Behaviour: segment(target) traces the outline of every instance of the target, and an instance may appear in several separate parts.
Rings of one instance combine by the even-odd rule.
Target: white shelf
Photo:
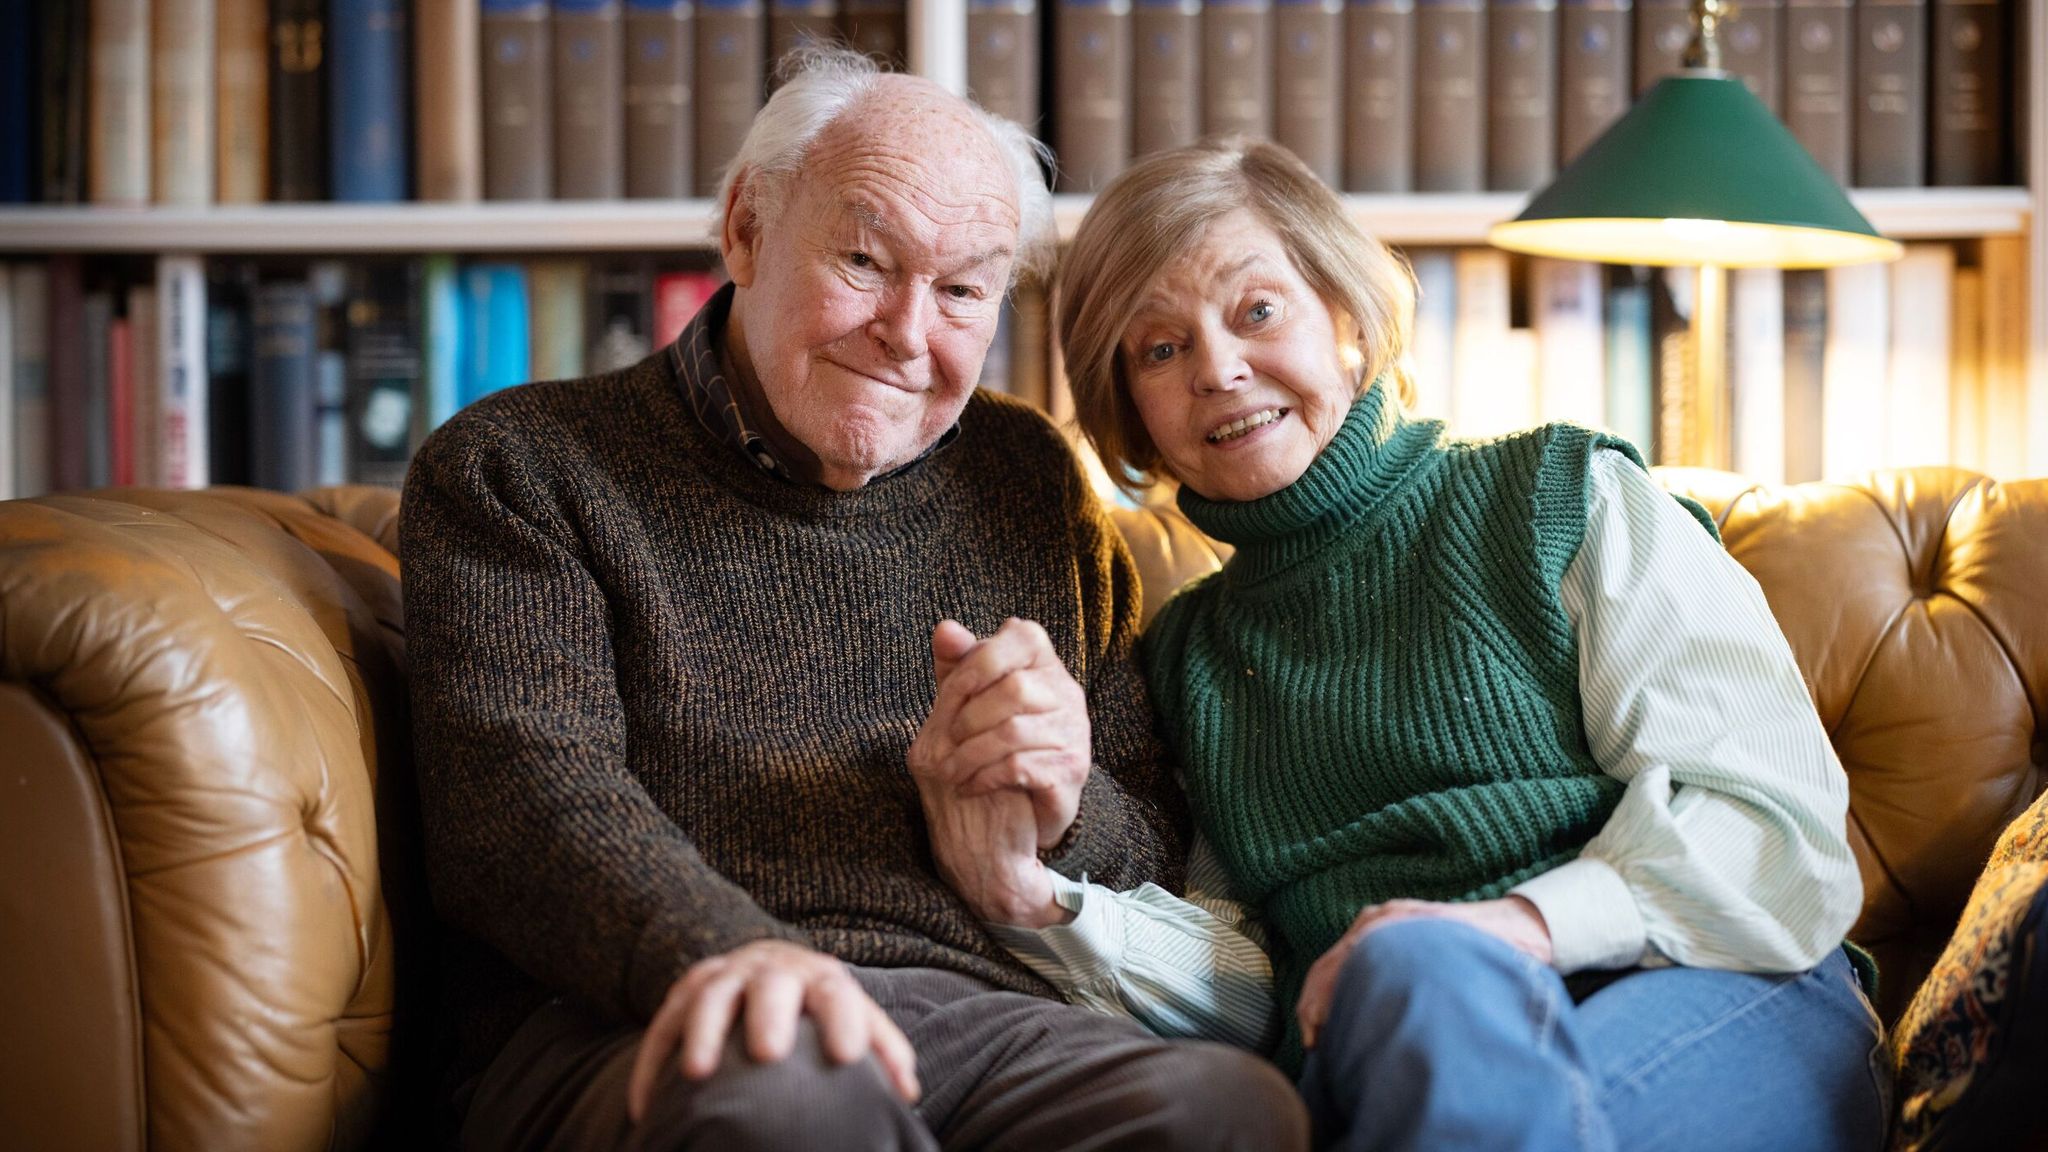
[[[0,209],[0,253],[101,252],[224,252],[247,253],[642,251],[700,250],[709,246],[709,200],[682,201],[437,203],[268,205],[206,208],[27,207]],[[1859,190],[1851,197],[1879,230],[1899,240],[2024,233],[2029,213],[2029,192],[2020,188]],[[1483,244],[1488,226],[1517,214],[1526,197],[1518,193],[1355,196],[1345,197],[1360,225],[1387,242],[1404,245]],[[1087,196],[1056,196],[1055,213],[1062,237],[1070,236],[1090,201]]]

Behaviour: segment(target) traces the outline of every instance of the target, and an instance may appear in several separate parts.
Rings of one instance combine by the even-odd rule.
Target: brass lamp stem
[[[1736,18],[1737,10],[1732,0],[1693,0],[1692,9],[1693,33],[1682,59],[1683,68],[1722,71],[1721,54],[1718,36],[1721,25]]]

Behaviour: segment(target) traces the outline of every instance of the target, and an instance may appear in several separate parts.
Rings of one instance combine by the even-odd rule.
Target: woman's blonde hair
[[[1402,363],[1412,328],[1416,288],[1407,262],[1358,228],[1336,194],[1290,152],[1272,143],[1226,138],[1147,156],[1116,178],[1095,199],[1060,264],[1055,288],[1059,339],[1078,422],[1114,475],[1142,482],[1153,478],[1160,456],[1132,403],[1120,341],[1145,292],[1162,268],[1198,244],[1211,223],[1246,209],[1277,234],[1295,267],[1335,314],[1351,316],[1359,329],[1364,360],[1361,384],[1385,375],[1405,405],[1413,402],[1413,386]]]

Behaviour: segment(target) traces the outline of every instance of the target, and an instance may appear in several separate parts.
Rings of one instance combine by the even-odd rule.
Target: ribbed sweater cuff
[[[808,947],[814,946],[806,933],[763,912],[751,917],[735,917],[723,924],[711,926],[678,913],[662,917],[649,923],[635,943],[632,967],[627,976],[627,994],[636,1020],[650,1020],[678,979],[698,960],[720,955],[757,940],[782,939]]]
[[[1553,967],[1564,975],[1587,969],[1618,969],[1638,964],[1647,945],[1646,928],[1633,896],[1618,872],[1609,863],[1586,855],[1516,886],[1510,893],[1528,898],[1543,915],[1552,939]]]

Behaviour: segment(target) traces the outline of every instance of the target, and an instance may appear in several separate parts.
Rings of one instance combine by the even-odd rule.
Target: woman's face
[[[1355,327],[1346,316],[1340,321],[1294,267],[1279,236],[1247,210],[1214,221],[1198,245],[1161,269],[1147,291],[1120,344],[1134,405],[1171,475],[1200,495],[1217,501],[1249,501],[1272,493],[1296,481],[1331,440],[1356,396],[1360,359]]]

